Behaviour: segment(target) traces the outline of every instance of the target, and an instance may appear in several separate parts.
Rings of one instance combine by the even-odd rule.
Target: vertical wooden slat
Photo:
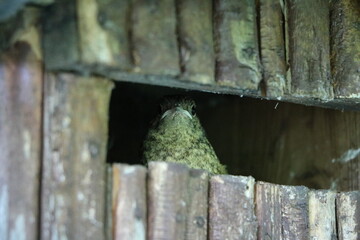
[[[133,56],[136,67],[134,71],[143,73],[152,74],[178,75],[180,72],[179,57],[176,30],[176,19],[175,0],[169,0],[149,1],[145,0],[132,0],[132,36]]]
[[[211,0],[200,0],[196,1],[190,0],[177,0],[178,18],[179,22],[178,23],[180,51],[182,74],[184,79],[206,84],[212,84],[214,81],[215,73],[215,69],[213,37],[213,25],[212,12],[213,4]]]
[[[187,217],[188,193],[189,169],[184,165],[175,163],[155,162],[150,162],[149,165],[148,190],[148,228],[147,237],[149,240],[162,239],[185,239],[186,233]]]
[[[352,192],[348,192],[338,193],[336,201],[337,224],[338,230],[338,240],[351,240],[360,239],[360,191],[354,191]]]
[[[215,5],[214,32],[216,52],[217,57],[216,62],[216,79],[221,84],[228,85],[250,90],[257,90],[261,77],[259,66],[259,56],[257,30],[255,0],[241,0],[237,1],[227,0],[216,0]]]
[[[309,235],[310,239],[333,240],[337,240],[336,225],[335,206],[336,192],[329,190],[311,190],[309,193]]]
[[[257,224],[254,212],[254,179],[250,177],[223,175],[212,176],[210,180],[209,209],[209,240],[238,239],[257,239]]]
[[[36,54],[36,48],[40,46],[34,46],[29,44],[30,41],[19,41],[0,56],[0,160],[0,239],[25,239],[33,240],[38,239],[39,196],[41,151],[42,100],[43,80],[43,75],[41,59]]]
[[[47,74],[45,82],[44,129],[44,154],[42,179],[41,234],[42,239],[104,239],[105,235],[104,223],[105,219],[105,169],[109,97],[112,86],[111,82],[100,78],[85,78],[69,74]]]
[[[113,240],[124,240],[128,239],[145,240],[146,236],[146,222],[147,218],[146,203],[146,169],[142,166],[131,166],[123,164],[113,164],[113,194],[114,198],[113,207],[113,223],[114,231]]]
[[[257,234],[259,240],[266,239],[282,239],[282,235],[281,206],[281,186],[279,185],[263,182],[256,182],[256,192],[255,196],[256,202],[256,215],[258,222],[258,236]]]
[[[360,29],[359,25],[360,13],[360,1],[356,0],[338,0],[336,1],[332,1],[331,25],[331,58],[335,92],[336,97],[343,98],[360,98]]]
[[[261,60],[263,68],[263,74],[266,87],[266,96],[277,97],[282,96],[287,90],[286,72],[284,30],[284,18],[283,11],[280,0],[260,0],[260,31],[261,53]]]
[[[309,189],[303,186],[281,186],[281,198],[282,226],[282,233],[283,239],[309,239],[309,217],[308,202],[309,198],[308,195]]]
[[[197,169],[190,169],[189,185],[188,190],[189,199],[188,210],[186,237],[185,239],[190,240],[196,239],[197,240],[207,240],[208,212],[208,192],[209,174],[205,171]]]
[[[292,96],[317,98],[322,99],[333,99],[333,93],[330,72],[330,61],[329,16],[330,8],[328,0],[305,0],[301,1],[293,0],[286,0],[286,12],[287,32],[288,46],[287,53],[288,63],[290,64],[291,80],[291,92]]]

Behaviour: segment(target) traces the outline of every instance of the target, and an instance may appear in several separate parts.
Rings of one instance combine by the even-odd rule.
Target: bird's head
[[[194,121],[196,117],[195,112],[195,102],[191,99],[187,97],[181,96],[173,96],[169,97],[166,97],[163,101],[161,105],[161,114],[160,121],[164,123],[170,123],[174,124],[185,123],[189,123]]]

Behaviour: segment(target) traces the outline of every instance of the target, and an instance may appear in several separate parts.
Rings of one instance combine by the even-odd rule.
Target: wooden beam
[[[251,177],[224,175],[217,175],[210,178],[209,209],[209,240],[236,239],[257,239],[257,224],[254,212],[254,179]]]
[[[42,182],[41,235],[42,239],[93,239],[102,240],[105,236],[105,205],[106,152],[108,116],[109,99],[112,86],[111,82],[101,78],[89,77],[80,77],[70,74],[52,74],[48,73],[45,80],[44,131],[44,144]]]
[[[338,240],[356,239],[360,239],[360,191],[354,191],[350,192],[346,192],[338,193],[336,200],[336,204],[338,235]]]
[[[211,0],[200,0],[196,1],[188,0],[177,0],[178,18],[179,40],[182,74],[183,78],[196,82],[206,84],[214,84],[215,70],[213,35],[213,20],[212,15],[213,5]]]
[[[180,75],[180,70],[179,57],[176,28],[176,17],[175,0],[169,0],[148,1],[144,0],[132,0],[132,36],[133,56],[135,64],[134,72],[138,72],[151,74]]]
[[[261,61],[263,68],[263,77],[266,89],[266,96],[275,97],[280,97],[289,91],[288,81],[286,79],[285,45],[284,27],[285,23],[284,21],[283,6],[281,6],[281,1],[275,0],[260,0],[260,6],[259,10],[260,20],[260,35],[261,57]]]
[[[335,96],[338,98],[360,98],[360,75],[359,71],[360,67],[360,29],[359,25],[360,13],[360,2],[357,0],[340,0],[336,1],[331,1],[332,4],[331,9],[331,57],[332,69],[335,92]]]
[[[331,82],[330,67],[330,49],[329,28],[330,24],[329,20],[330,8],[328,0],[305,0],[301,1],[291,0],[286,0],[286,25],[288,46],[287,51],[287,60],[290,65],[290,75],[288,75],[288,80],[291,80],[291,95],[306,98],[316,98],[326,100],[333,99],[333,91]]]
[[[146,170],[144,166],[137,165],[131,166],[123,164],[114,164],[113,167],[113,230],[113,240],[131,239],[144,240],[146,239],[147,214],[146,203]]]
[[[259,62],[258,37],[257,32],[256,13],[255,0],[241,0],[237,1],[227,0],[215,0],[214,33],[216,52],[216,80],[221,84],[248,90],[257,90],[261,77]]]
[[[43,74],[42,62],[36,52],[40,45],[32,45],[31,41],[23,39],[15,44],[5,52],[1,53],[0,58],[0,145],[1,152],[0,157],[0,239],[20,239],[33,240],[38,239],[39,209],[40,174],[42,127],[42,108]]]

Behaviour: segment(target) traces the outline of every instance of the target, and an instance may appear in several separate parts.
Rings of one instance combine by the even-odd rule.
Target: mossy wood
[[[71,239],[104,239],[105,235],[104,223],[105,219],[105,186],[106,170],[105,166],[106,154],[108,105],[112,83],[102,78],[85,78],[63,73],[57,74],[48,73],[45,78],[44,115],[44,147],[42,172],[41,211],[41,239],[48,239],[62,238]]]
[[[360,239],[360,191],[354,191],[352,192],[346,192],[338,193],[336,198],[337,216],[337,220],[338,238],[339,240],[354,239]]]

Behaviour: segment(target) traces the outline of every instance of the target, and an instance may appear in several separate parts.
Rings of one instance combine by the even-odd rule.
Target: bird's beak
[[[170,109],[165,112],[164,113],[161,118],[161,120],[170,114],[174,114],[175,112],[179,112],[185,115],[191,119],[193,118],[189,112],[180,107],[178,107]]]

